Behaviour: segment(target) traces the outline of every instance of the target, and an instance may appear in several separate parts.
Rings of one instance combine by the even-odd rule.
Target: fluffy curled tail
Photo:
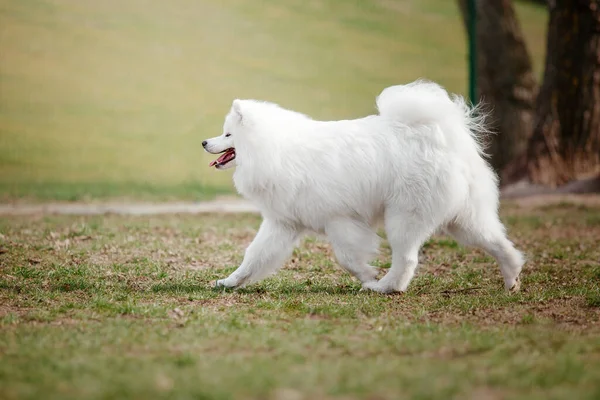
[[[413,127],[427,125],[437,125],[441,130],[446,141],[450,146],[460,148],[460,146],[469,145],[475,149],[480,156],[485,156],[485,145],[487,136],[490,132],[486,124],[487,116],[481,105],[474,107],[469,107],[461,96],[455,95],[449,96],[448,92],[438,84],[423,80],[418,80],[409,84],[393,86],[384,89],[377,98],[376,102],[379,113],[382,117],[388,118],[397,123]]]

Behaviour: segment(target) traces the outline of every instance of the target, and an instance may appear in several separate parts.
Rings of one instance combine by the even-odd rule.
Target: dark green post
[[[468,0],[468,32],[469,54],[469,97],[472,104],[477,104],[478,100],[477,97],[477,31],[476,33],[477,17],[476,0]]]

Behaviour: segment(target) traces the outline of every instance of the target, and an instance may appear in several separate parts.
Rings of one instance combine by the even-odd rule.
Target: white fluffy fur
[[[419,248],[436,231],[443,230],[464,244],[480,247],[495,257],[499,264],[507,290],[518,290],[520,272],[524,261],[521,254],[506,237],[504,227],[498,217],[498,192],[496,176],[484,158],[479,140],[486,127],[460,97],[450,97],[444,89],[435,83],[418,81],[410,84],[386,88],[377,99],[379,114],[355,120],[319,121],[270,103],[253,100],[235,100],[225,121],[223,135],[206,141],[206,149],[213,154],[235,146],[237,158],[223,168],[235,165],[234,182],[239,193],[256,204],[261,210],[264,220],[255,239],[247,249],[241,266],[228,277],[217,282],[217,286],[238,287],[260,280],[281,267],[302,235],[309,231],[328,235],[340,264],[362,282],[364,288],[386,293],[406,290],[416,270]],[[379,242],[375,229],[379,221],[383,222],[392,251],[392,266],[384,277],[377,281],[377,269],[367,264],[378,248]]]

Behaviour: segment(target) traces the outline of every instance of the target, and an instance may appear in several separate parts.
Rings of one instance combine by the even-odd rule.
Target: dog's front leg
[[[234,288],[243,286],[252,282],[256,282],[273,273],[282,266],[285,261],[290,255],[292,251],[299,234],[295,228],[289,226],[273,220],[265,219],[262,224],[255,238],[246,250],[243,261],[239,268],[226,278],[216,282],[216,287],[223,287]]]

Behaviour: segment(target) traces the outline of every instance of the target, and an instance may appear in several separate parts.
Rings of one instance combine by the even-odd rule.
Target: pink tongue
[[[211,162],[209,165],[211,167],[217,164],[221,163],[232,154],[234,150],[227,150],[217,159]]]

